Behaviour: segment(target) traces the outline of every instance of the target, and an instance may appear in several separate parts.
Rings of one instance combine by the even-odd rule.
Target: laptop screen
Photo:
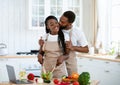
[[[16,82],[16,78],[15,74],[14,67],[9,65],[6,65],[8,74],[9,81],[14,82]]]

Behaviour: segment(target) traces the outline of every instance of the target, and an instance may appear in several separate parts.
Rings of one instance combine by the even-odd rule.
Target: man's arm
[[[90,52],[89,51],[88,45],[84,46],[85,47],[79,46],[73,46],[71,42],[69,42],[71,41],[67,42],[66,47],[72,51],[81,52],[86,53]]]
[[[79,46],[72,46],[70,49],[70,50],[79,52],[88,53],[89,51],[88,46],[83,46],[85,47]]]
[[[42,66],[43,63],[43,58],[44,52],[43,52],[41,47],[37,56],[38,60],[38,61]]]
[[[42,49],[44,42],[42,39],[42,36],[41,39],[39,41],[40,48],[39,51],[37,58],[38,58],[38,62],[42,65],[43,64],[43,60],[44,52]]]

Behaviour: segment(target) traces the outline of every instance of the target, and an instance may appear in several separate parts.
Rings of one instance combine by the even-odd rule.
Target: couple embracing
[[[45,70],[50,72],[51,71],[55,68],[53,72],[53,78],[60,78],[64,75],[69,76],[67,75],[71,75],[73,72],[77,72],[77,66],[76,53],[74,52],[83,52],[87,53],[89,51],[88,48],[88,44],[84,34],[81,30],[73,26],[73,22],[75,21],[75,17],[76,17],[74,12],[70,11],[65,11],[61,17],[59,23],[57,19],[55,16],[48,16],[45,21],[46,33],[39,41],[40,46],[39,53],[37,57],[38,57],[38,62],[43,66]]]

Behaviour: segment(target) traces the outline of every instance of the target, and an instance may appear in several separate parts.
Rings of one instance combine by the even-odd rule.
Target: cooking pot
[[[0,43],[0,55],[7,55],[8,53],[7,47],[6,44],[2,43]]]

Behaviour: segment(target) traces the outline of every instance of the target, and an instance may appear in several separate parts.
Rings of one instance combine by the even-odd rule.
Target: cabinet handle
[[[81,65],[79,65],[79,67],[84,67]]]
[[[119,66],[120,64],[120,63],[118,64]]]
[[[89,61],[93,61],[93,59],[89,59]]]
[[[107,73],[111,72],[109,70],[105,70],[106,74]]]
[[[111,62],[105,62],[107,64]]]
[[[80,57],[79,59],[84,59]]]
[[[0,61],[7,61],[9,59],[0,59]]]

